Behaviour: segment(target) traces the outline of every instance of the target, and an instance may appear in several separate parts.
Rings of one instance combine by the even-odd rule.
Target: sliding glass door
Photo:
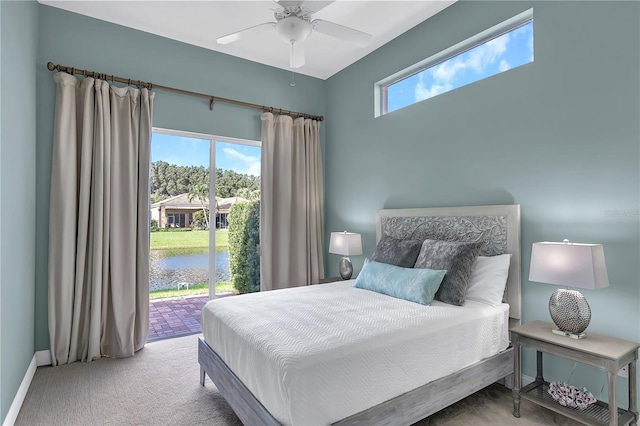
[[[260,179],[260,142],[155,128],[152,139],[151,194],[151,220],[150,299],[207,295],[211,298],[259,290],[259,217]]]

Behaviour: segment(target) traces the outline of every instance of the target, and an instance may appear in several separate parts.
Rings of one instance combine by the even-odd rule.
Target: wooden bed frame
[[[510,327],[520,322],[521,304],[520,273],[520,214],[519,205],[380,210],[377,214],[376,236],[378,242],[384,233],[400,238],[428,238],[455,241],[484,241],[481,255],[496,255],[506,253],[512,254],[507,285],[507,299],[510,306]],[[495,382],[505,379],[508,386],[513,370],[513,348],[509,347],[504,351],[445,377],[431,382],[392,399],[334,423],[336,425],[367,425],[412,424],[462,399]],[[198,359],[200,366],[200,384],[204,386],[207,374],[244,424],[276,425],[280,424],[205,341],[200,337],[198,344]]]

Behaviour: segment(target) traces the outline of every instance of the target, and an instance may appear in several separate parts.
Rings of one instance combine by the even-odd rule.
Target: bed
[[[201,385],[208,375],[244,424],[411,424],[495,382],[506,378],[513,373],[513,350],[508,343],[508,328],[520,320],[520,244],[519,205],[382,210],[377,213],[376,234],[378,242],[384,235],[403,240],[481,241],[481,256],[511,255],[504,304],[490,306],[470,300],[461,307],[436,301],[426,306],[355,288],[350,281],[254,294],[211,301],[203,310],[203,336],[198,343]],[[250,326],[241,329],[243,316]],[[438,346],[432,342],[448,342]]]

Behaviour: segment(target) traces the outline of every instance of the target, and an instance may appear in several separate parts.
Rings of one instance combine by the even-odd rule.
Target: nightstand
[[[335,282],[342,281],[344,280],[340,277],[330,277],[326,278],[320,279],[318,283],[313,283],[316,284],[322,284]]]
[[[520,397],[585,424],[597,426],[604,425],[621,426],[638,423],[636,366],[639,344],[632,342],[591,333],[584,340],[577,340],[551,333],[554,324],[540,321],[535,321],[511,329],[511,338],[514,349],[514,417],[520,417]],[[548,392],[549,383],[543,379],[543,352],[596,367],[608,373],[609,404],[598,401],[582,411],[562,406],[555,402]],[[521,346],[534,347],[537,352],[537,374],[534,382],[521,389]],[[629,378],[629,410],[617,409],[616,380],[619,370],[628,365]],[[611,415],[611,406],[616,411],[618,415]]]

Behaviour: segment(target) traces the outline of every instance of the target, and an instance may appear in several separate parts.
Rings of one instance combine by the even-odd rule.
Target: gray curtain
[[[322,163],[319,133],[320,125],[318,121],[301,118],[293,119],[288,116],[275,116],[271,113],[264,113],[261,117],[262,123],[261,136],[262,140],[260,234],[261,258],[261,290],[268,290],[298,286],[316,283],[324,276],[323,243],[324,227],[324,207]]]
[[[129,357],[144,346],[148,335],[149,231],[149,179],[152,107],[154,93],[144,89],[112,87],[104,81],[87,78],[80,81],[70,74],[58,73],[53,76],[56,83],[56,100],[51,179],[49,234],[48,312],[52,365],[97,359],[102,356]]]

